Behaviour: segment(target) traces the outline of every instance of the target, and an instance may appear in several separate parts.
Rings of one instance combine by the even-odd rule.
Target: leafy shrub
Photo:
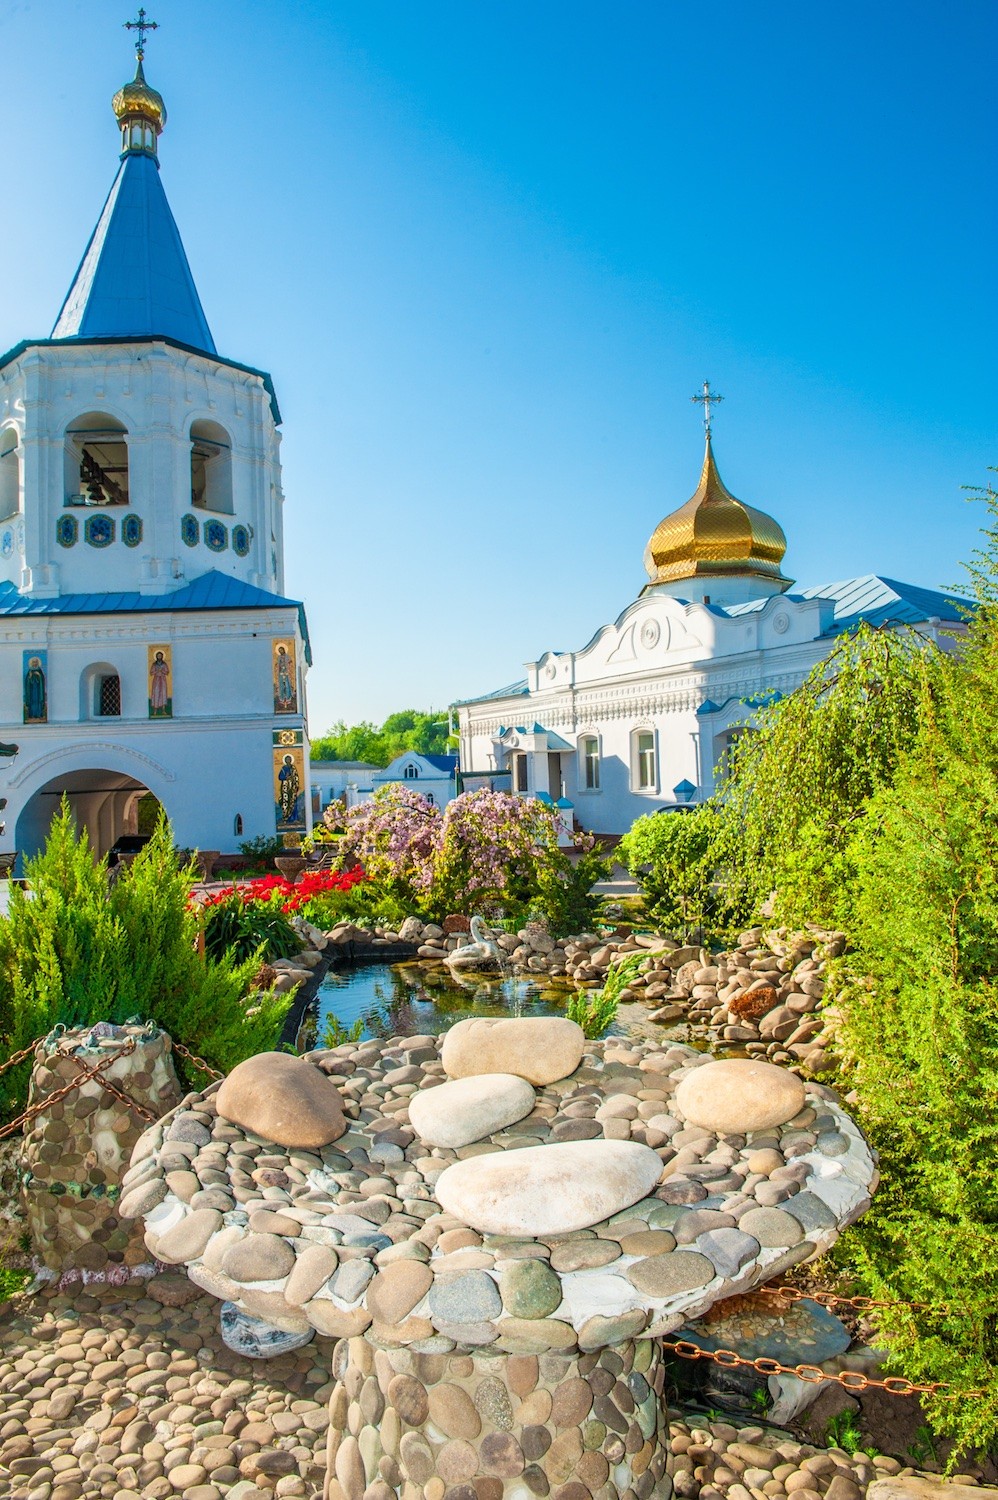
[[[133,1016],[152,1020],[225,1072],[248,1055],[275,1047],[290,999],[261,993],[246,1003],[256,963],[237,964],[228,955],[215,963],[205,962],[196,951],[200,918],[188,905],[193,873],[177,867],[169,824],[162,817],[152,838],[109,892],[105,862],[94,860],[85,831],[77,836],[67,802],[63,801],[42,852],[26,864],[30,894],[13,887],[8,918],[0,923],[0,1059],[25,1046],[57,1025],[88,1026],[100,1021],[119,1023]],[[9,1110],[23,1102],[30,1065],[26,1062],[3,1077],[0,1109]]]
[[[280,836],[260,836],[242,842],[238,845],[241,854],[250,861],[252,865],[265,867],[272,864],[274,858],[284,852],[284,845]]]
[[[236,963],[243,963],[255,955],[270,960],[290,957],[299,951],[301,942],[284,913],[270,905],[243,901],[237,896],[232,896],[208,908],[204,927],[206,956],[215,963],[227,955]]]
[[[723,858],[724,811],[715,804],[709,802],[688,813],[650,814],[637,819],[618,847],[618,856],[641,886],[648,915],[662,930],[688,936],[695,930],[716,932],[740,917],[718,883],[718,868]]]

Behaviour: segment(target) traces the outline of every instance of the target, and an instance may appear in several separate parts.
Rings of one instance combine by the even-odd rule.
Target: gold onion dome
[[[163,97],[146,83],[141,56],[137,61],[136,73],[134,79],[122,87],[113,97],[112,107],[120,125],[128,118],[138,116],[144,117],[153,123],[158,134],[162,131],[167,119],[167,113]]]
[[[708,435],[702,471],[696,492],[686,503],[659,523],[645,550],[644,562],[652,585],[697,577],[741,575],[770,579],[786,585],[779,569],[787,547],[784,531],[773,518],[730,495],[719,474]]]

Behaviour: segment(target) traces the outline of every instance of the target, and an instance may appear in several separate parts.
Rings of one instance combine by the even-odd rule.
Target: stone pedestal
[[[489,1352],[437,1354],[378,1348],[364,1336],[341,1341],[334,1358],[325,1500],[514,1500],[551,1496],[560,1500],[668,1500],[672,1482],[666,1477],[667,1433],[662,1395],[664,1376],[660,1346],[650,1339],[625,1341],[592,1353],[516,1355]]]
[[[124,1271],[149,1259],[139,1224],[118,1218],[117,1204],[133,1147],[149,1122],[103,1084],[94,1077],[43,1109],[26,1127],[20,1166],[21,1182],[34,1253],[50,1270],[107,1274],[117,1267]],[[28,1104],[46,1101],[85,1070],[112,1056],[104,1076],[128,1097],[158,1117],[179,1103],[180,1091],[172,1061],[170,1036],[154,1027],[101,1025],[88,1032],[78,1030],[50,1036],[36,1046]]]

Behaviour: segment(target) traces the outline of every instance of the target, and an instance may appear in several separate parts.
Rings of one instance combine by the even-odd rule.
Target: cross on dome
[[[693,395],[690,399],[695,404],[703,404],[704,414],[703,420],[707,439],[711,438],[712,420],[711,406],[720,403],[724,399],[722,395],[711,391],[709,381],[705,379],[700,393]]]
[[[139,7],[137,20],[123,23],[123,28],[130,31],[135,30],[138,34],[136,41],[136,55],[140,63],[143,59],[145,48],[145,33],[152,30],[159,29],[159,24],[154,21],[147,21],[145,7]]]

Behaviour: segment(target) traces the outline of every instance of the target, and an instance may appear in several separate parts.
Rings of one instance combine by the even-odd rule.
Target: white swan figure
[[[476,916],[471,919],[470,926],[472,942],[458,948],[444,959],[445,964],[450,970],[469,969],[474,970],[499,968],[501,960],[500,949],[494,940],[486,934],[483,918]]]

